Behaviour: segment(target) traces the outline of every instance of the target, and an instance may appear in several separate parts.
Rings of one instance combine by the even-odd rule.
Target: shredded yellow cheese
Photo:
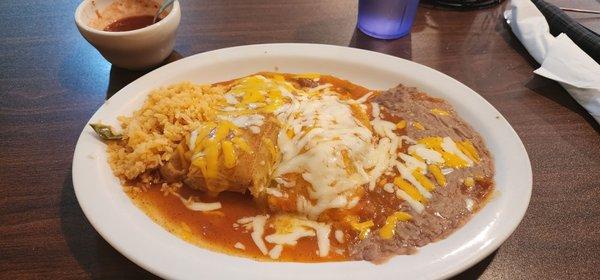
[[[396,129],[400,130],[406,128],[406,124],[407,124],[405,120],[403,120],[399,121],[396,125]]]
[[[253,152],[252,150],[246,141],[246,140],[240,137],[233,137],[231,141],[235,144],[236,148],[238,148],[243,151],[247,153],[252,154]]]
[[[416,168],[412,173],[413,176],[426,190],[431,191],[436,188],[435,187],[434,184],[426,177],[421,173],[421,169],[420,168]]]
[[[411,197],[419,202],[424,203],[425,199],[421,193],[413,186],[409,183],[404,180],[400,177],[395,177],[394,182],[395,185],[397,186],[407,194]]]
[[[426,137],[417,141],[418,143],[423,144],[427,147],[431,149],[433,149],[439,152],[440,151],[442,150],[442,141],[443,141],[442,137]]]
[[[382,227],[379,232],[379,236],[383,239],[390,239],[395,235],[395,231],[397,223],[397,222],[402,221],[407,221],[413,218],[412,217],[411,215],[405,212],[398,211],[387,217],[385,223]]]
[[[351,215],[346,217],[346,221],[350,224],[353,229],[359,232],[359,237],[361,240],[366,238],[370,232],[370,228],[374,226],[374,222],[371,220],[360,222],[359,217],[357,216]]]
[[[215,141],[211,141],[207,146],[204,151],[206,160],[206,173],[203,175],[207,178],[216,178],[218,174],[218,161],[221,149],[221,143],[216,143]]]
[[[433,108],[435,109],[431,109],[430,112],[437,115],[442,116],[447,116],[451,114],[449,112],[438,108]]]
[[[419,130],[425,130],[425,127],[419,122],[415,122],[417,121],[413,122],[412,121],[412,126]]]
[[[217,142],[219,142],[229,135],[231,129],[235,127],[235,125],[228,121],[223,121],[218,124],[218,125],[215,132],[214,139]]]
[[[473,161],[478,162],[480,161],[480,157],[476,149],[472,143],[468,140],[465,140],[460,142],[456,142],[457,145],[460,150],[466,155],[473,160]]]
[[[450,152],[446,151],[443,147],[444,138],[440,137],[426,137],[416,141],[420,144],[424,144],[427,147],[441,153],[442,157],[444,160],[444,165],[449,167],[456,168],[461,168],[468,167],[469,163],[462,158],[455,154]]]
[[[445,177],[441,171],[441,169],[436,165],[432,164],[428,166],[429,172],[431,172],[439,185],[441,186],[445,186],[446,185],[446,181]]]
[[[232,168],[236,166],[237,164],[237,160],[236,153],[234,149],[233,143],[230,141],[226,140],[222,142],[222,148],[224,159],[224,166],[227,168]]]
[[[415,153],[412,153],[411,156],[420,161],[425,163],[426,161],[420,156]]]
[[[473,188],[475,186],[475,182],[473,178],[471,177],[467,177],[464,181],[464,185],[468,187],[469,188]]]
[[[249,76],[238,81],[236,85],[226,94],[228,101],[228,106],[234,105],[236,114],[272,113],[286,103],[283,95],[281,89],[292,90],[293,88],[285,79],[282,75],[275,75],[270,79],[260,75]]]
[[[442,152],[442,156],[445,162],[445,165],[454,168],[461,168],[468,167],[468,163],[456,155],[453,154],[448,152]]]
[[[195,146],[192,148],[195,154],[199,152],[204,148],[202,144],[204,139],[208,136],[211,131],[216,128],[217,124],[214,122],[205,122],[207,123],[203,123],[201,127],[197,130],[197,136],[193,144]]]
[[[264,144],[265,144],[271,155],[271,157],[273,161],[277,161],[279,157],[279,153],[277,148],[271,140],[267,138],[263,138],[262,140]]]

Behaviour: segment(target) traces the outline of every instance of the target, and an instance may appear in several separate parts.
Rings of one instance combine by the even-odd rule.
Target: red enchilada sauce
[[[141,15],[137,16],[132,16],[123,18],[115,21],[107,26],[103,30],[105,31],[116,32],[136,30],[152,25],[154,17],[153,15]],[[158,18],[157,22],[162,19]]]

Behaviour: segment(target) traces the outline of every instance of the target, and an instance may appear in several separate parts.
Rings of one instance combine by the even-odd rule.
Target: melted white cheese
[[[449,137],[444,137],[442,143],[442,148],[447,152],[454,154],[466,162],[468,166],[472,166],[473,165],[473,161],[467,156],[457,147],[455,142]]]
[[[269,251],[268,250],[264,241],[262,237],[263,236],[266,223],[269,216],[267,215],[258,215],[253,217],[248,217],[242,218],[237,221],[239,224],[243,224],[246,228],[252,230],[251,237],[256,246],[260,250],[263,255],[267,255]]]
[[[419,169],[423,172],[427,170],[427,165],[423,162],[411,156],[406,154],[400,153],[399,156],[404,162],[404,163],[410,172],[415,171],[413,170]]]
[[[260,132],[260,127],[258,126],[250,126],[249,128],[252,133],[255,134],[261,133]]]
[[[284,179],[279,177],[273,179],[276,181],[277,185],[278,184],[284,187],[293,187],[295,184]]]
[[[284,245],[295,246],[298,240],[305,237],[311,237],[316,236],[319,256],[324,257],[328,255],[330,250],[330,241],[329,237],[331,229],[331,225],[310,220],[304,218],[285,215],[274,216],[275,222],[270,222],[269,215],[260,215],[252,217],[243,217],[236,222],[243,225],[246,230],[252,230],[251,236],[255,244],[263,254],[275,259],[279,258]],[[272,234],[268,235],[263,238],[264,231],[267,224],[275,227],[276,232]],[[278,229],[277,227],[277,219],[284,219],[284,229]],[[270,251],[266,245],[265,241],[271,244],[276,244]]]
[[[373,102],[371,103],[372,109],[372,117],[376,119],[379,119],[380,117],[380,113],[381,111],[378,103]]]
[[[422,204],[418,201],[414,199],[409,195],[405,192],[399,189],[396,189],[396,196],[406,201],[417,213],[421,213],[424,209],[425,208],[423,204]]]
[[[268,254],[271,259],[278,259],[282,253],[283,247],[282,245],[275,245],[269,252]]]
[[[328,255],[330,250],[330,242],[329,237],[331,229],[331,226],[326,224],[318,223],[314,222],[313,227],[316,231],[317,237],[317,242],[319,250],[319,255],[320,257],[324,257]]]
[[[277,197],[282,198],[280,197],[284,197],[284,194],[279,190],[275,188],[266,188],[265,190],[267,194]]]
[[[350,100],[357,104],[361,104],[367,101],[374,93],[375,92],[368,92],[368,93],[364,95],[358,99],[354,100]],[[353,102],[348,102],[351,103]]]
[[[441,171],[443,175],[447,175],[453,172],[455,170],[452,168],[442,168]]]
[[[264,121],[264,116],[259,114],[253,114],[251,115],[229,116],[219,116],[219,118],[223,120],[227,120],[231,122],[236,126],[241,128],[245,128],[253,126],[257,126],[259,127],[263,125]]]
[[[238,242],[234,244],[234,248],[241,250],[245,250],[245,245],[244,245],[240,242]]]
[[[390,151],[392,150],[391,145],[389,138],[383,138],[379,140],[379,144],[374,151],[369,157],[370,161],[375,163],[375,165],[371,172],[371,177],[369,181],[369,190],[374,190],[377,180],[385,171],[388,168],[390,159]]]
[[[389,193],[394,193],[395,191],[395,185],[392,183],[388,183],[383,186],[384,191],[385,191]]]
[[[375,119],[371,121],[373,129],[377,135],[381,137],[377,146],[369,158],[369,160],[375,167],[370,172],[369,190],[374,190],[376,182],[378,178],[393,168],[397,158],[396,151],[402,145],[401,137],[399,137],[392,131],[397,127],[394,123],[380,119],[380,106],[376,103],[371,103],[373,109],[372,113]]]
[[[379,135],[383,137],[390,137],[392,138],[397,137],[393,131],[394,130],[396,126],[394,123],[380,119],[377,118],[372,121],[371,122],[372,125],[375,132]]]
[[[239,103],[239,102],[234,94],[230,93],[226,93],[228,94],[224,94],[223,96],[228,104],[233,105],[235,105]]]
[[[195,149],[195,145],[197,140],[198,132],[198,130],[193,130],[195,131],[192,131],[190,136],[190,140],[188,144],[188,147],[190,151],[193,151]]]
[[[470,212],[472,212],[474,204],[475,204],[474,200],[469,198],[466,198],[465,201],[466,205],[466,209]]]
[[[320,85],[315,87],[308,90],[308,93],[311,94],[328,88],[332,86],[332,84],[322,84],[324,85]]]
[[[315,236],[316,234],[314,230],[310,229],[300,226],[295,226],[292,232],[287,233],[283,234],[277,233],[272,234],[265,237],[265,240],[270,243],[285,245],[296,245],[298,240],[301,238]]]
[[[400,173],[401,177],[403,178],[412,184],[425,198],[430,199],[432,196],[430,192],[426,190],[418,180],[412,175],[410,170],[403,164],[399,162],[396,162],[396,167]]]
[[[335,230],[334,235],[337,242],[341,244],[345,242],[345,239],[343,231],[339,230]]]
[[[186,208],[187,208],[193,211],[197,211],[204,212],[213,211],[221,208],[222,206],[220,202],[207,203],[194,201],[190,198],[186,199],[179,195],[180,194],[172,193],[175,195],[179,198]]]
[[[314,219],[326,209],[346,207],[349,202],[348,198],[362,185],[370,181],[369,176],[365,170],[367,156],[373,149],[371,131],[354,118],[350,107],[347,103],[343,102],[335,95],[325,95],[315,97],[299,96],[293,97],[289,109],[277,116],[281,122],[287,125],[278,133],[278,146],[282,153],[282,160],[273,174],[277,177],[290,173],[301,174],[303,179],[313,186],[308,189],[309,197],[304,199],[298,206],[299,211]],[[357,172],[352,174],[348,174],[349,167],[345,166],[344,152]],[[294,136],[290,137],[286,131],[293,130]]]
[[[360,200],[360,198],[358,197],[353,197],[348,203],[346,206],[346,208],[350,209],[355,207],[358,203]]]
[[[342,195],[332,194],[333,195],[323,196],[319,199],[318,199],[316,204],[314,204],[308,200],[308,199],[301,195],[297,197],[297,212],[306,214],[309,218],[313,219],[317,218],[319,214],[328,209],[337,208],[346,208],[348,204],[347,197]]]
[[[420,157],[427,161],[429,164],[436,163],[441,164],[445,162],[440,153],[434,150],[427,148],[425,145],[421,144],[417,144],[408,147],[408,152],[412,154],[415,154]]]

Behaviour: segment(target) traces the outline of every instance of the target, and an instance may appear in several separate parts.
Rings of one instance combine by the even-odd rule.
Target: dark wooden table
[[[239,45],[274,42],[308,42],[341,45],[373,50],[415,61],[450,75],[478,92],[505,116],[522,139],[531,159],[534,181],[533,194],[527,214],[514,234],[495,253],[458,277],[492,279],[562,279],[569,278],[600,279],[600,127],[557,83],[534,75],[532,71],[537,65],[508,29],[501,16],[504,5],[477,11],[453,11],[421,6],[411,35],[395,41],[383,41],[372,39],[355,30],[357,0],[306,0],[280,1],[238,0],[216,1],[182,0],[182,19],[172,60],[213,49]],[[52,279],[75,278],[148,278],[152,275],[130,262],[100,237],[85,218],[74,196],[71,175],[72,157],[76,141],[85,123],[106,98],[144,73],[132,72],[112,67],[79,34],[73,22],[73,13],[78,1],[0,1],[0,199],[0,279],[27,278]],[[578,1],[568,1],[571,7],[578,7]]]

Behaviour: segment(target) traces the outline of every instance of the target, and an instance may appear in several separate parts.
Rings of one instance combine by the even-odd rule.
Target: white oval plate
[[[133,204],[122,190],[118,180],[114,177],[108,164],[104,144],[96,138],[87,124],[79,138],[75,151],[73,166],[73,180],[76,196],[86,216],[98,232],[115,248],[135,263],[161,277],[179,279],[361,279],[389,279],[401,277],[407,279],[426,279],[450,277],[470,267],[498,248],[516,228],[527,209],[532,189],[532,176],[529,158],[519,137],[501,114],[480,96],[468,87],[448,76],[425,66],[406,60],[374,52],[338,46],[307,44],[266,44],[235,47],[194,55],[166,65],[147,74],[125,87],[108,100],[92,117],[88,123],[101,121],[118,127],[116,116],[128,115],[141,106],[150,90],[182,81],[210,83],[232,79],[260,71],[303,72],[320,72],[334,75],[372,89],[387,89],[399,83],[417,87],[431,95],[443,98],[453,105],[458,113],[483,136],[495,160],[497,195],[465,225],[447,238],[423,247],[415,255],[394,257],[386,263],[378,265],[363,261],[324,263],[287,263],[261,262],[214,252],[191,245],[171,234],[155,223]]]

